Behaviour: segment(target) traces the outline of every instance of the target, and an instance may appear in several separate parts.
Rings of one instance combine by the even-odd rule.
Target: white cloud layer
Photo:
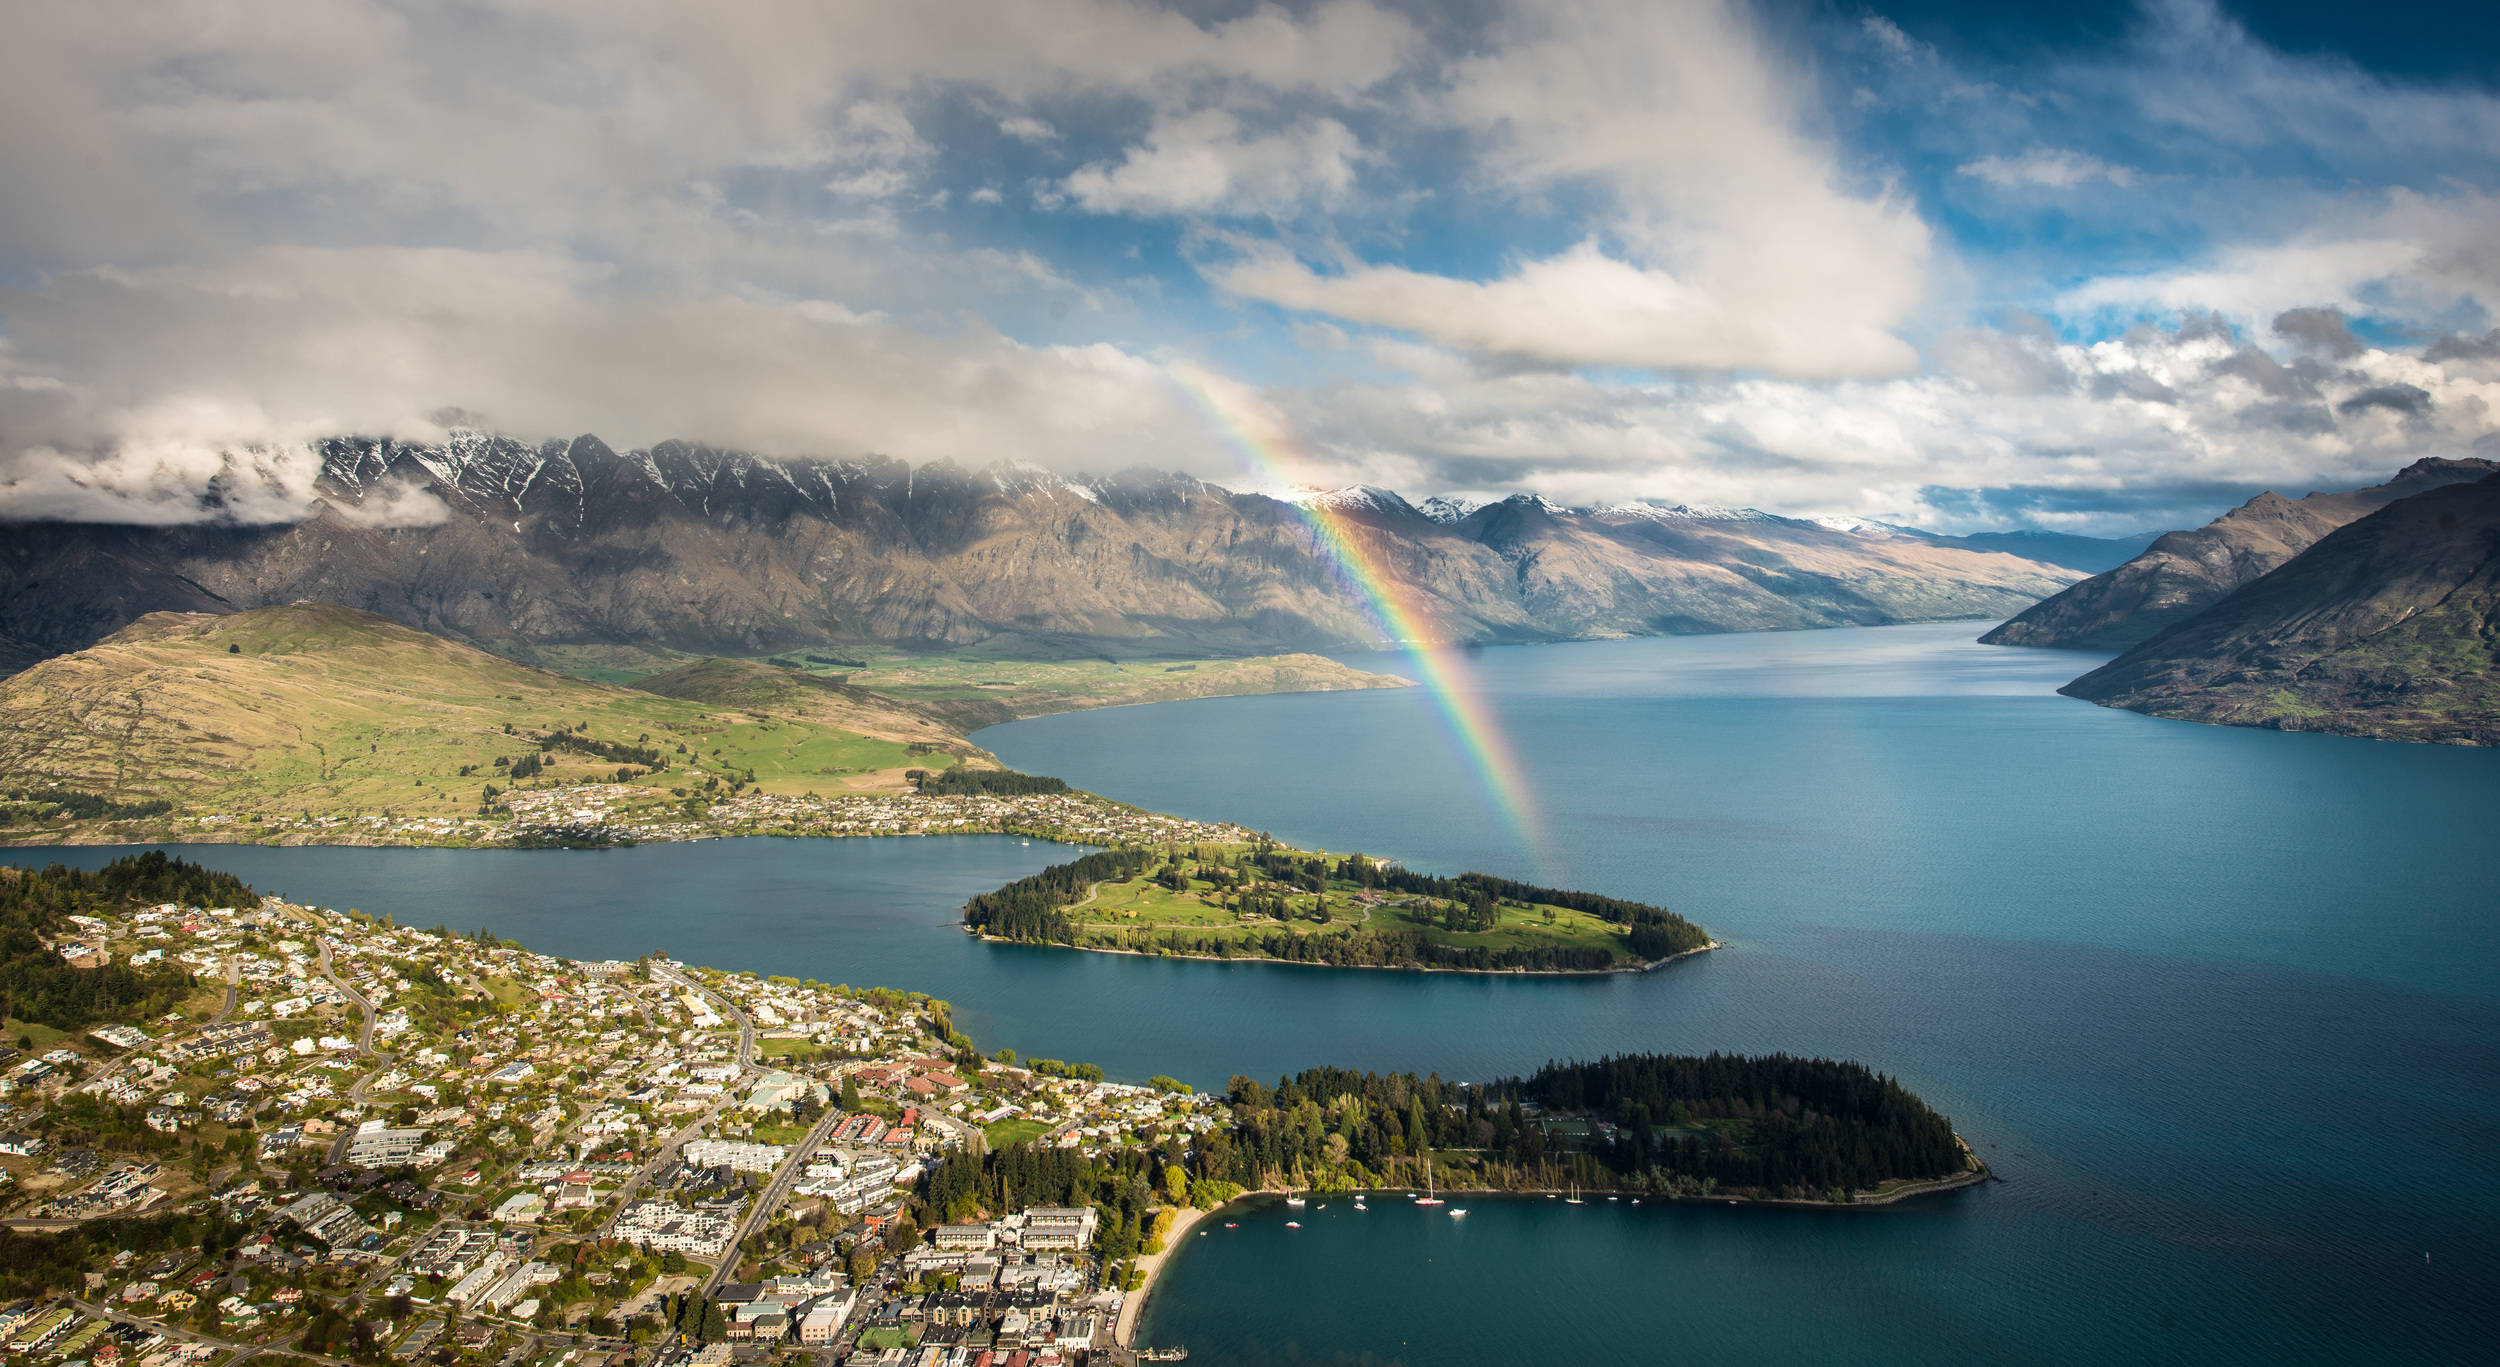
[[[95,4],[0,7],[0,515],[162,520],[297,517],[313,496],[304,443],[337,432],[424,434],[452,407],[525,437],[594,431],[623,446],[676,436],[783,452],[1225,470],[1212,437],[1178,402],[1167,368],[1182,357],[1252,379],[1337,470],[1410,490],[1531,488],[1579,502],[1634,494],[1990,526],[2023,519],[2108,528],[2179,518],[2261,483],[2323,487],[2491,441],[2500,368],[2500,100],[2268,51],[2195,0],[2158,7],[2105,61],[2029,70],[2022,91],[1969,78],[1888,21],[1761,22],[1740,0],[1504,0],[1448,11],[1373,0],[1188,9],[1142,0],[762,0],[740,8],[575,1]],[[2066,238],[2117,242],[2106,257],[2058,254]],[[414,495],[379,516],[438,516]]]
[[[431,415],[452,395],[476,420],[525,437],[568,436],[590,427],[620,446],[687,434],[762,450],[976,461],[1017,455],[1068,467],[1201,455],[1207,447],[1156,366],[1110,345],[1025,346],[978,325],[941,337],[827,304],[611,290],[584,265],[553,255],[449,250],[263,248],[223,267],[91,272],[0,300],[23,351],[0,361],[0,423],[14,449],[0,464],[0,509],[11,515],[162,521],[204,496],[226,450],[288,451],[321,436],[354,433],[438,436]],[[307,505],[311,485],[281,454],[246,461],[227,479],[250,492],[228,496],[222,516],[268,522]]]
[[[1959,174],[1975,177],[2002,188],[2037,187],[2068,189],[2100,180],[2122,187],[2133,185],[2135,174],[2131,168],[2113,165],[2089,154],[2066,149],[2035,148],[2014,157],[1991,155],[1958,166]]]

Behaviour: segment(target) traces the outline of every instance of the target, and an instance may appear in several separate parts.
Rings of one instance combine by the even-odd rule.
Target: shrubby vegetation
[[[0,825],[19,825],[62,817],[78,820],[106,819],[111,820],[135,819],[168,814],[174,809],[171,801],[159,799],[127,804],[97,795],[56,788],[14,790],[0,796]]]

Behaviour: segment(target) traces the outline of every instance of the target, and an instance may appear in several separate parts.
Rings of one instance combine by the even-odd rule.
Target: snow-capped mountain
[[[0,559],[0,667],[85,647],[148,610],[226,611],[305,598],[342,603],[527,659],[540,647],[637,644],[743,655],[858,638],[1055,653],[1247,653],[1372,639],[1372,618],[1292,503],[1348,515],[1375,575],[1396,579],[1428,628],[1450,640],[1528,640],[2009,615],[2077,577],[2056,567],[1900,535],[1848,534],[1751,511],[1625,501],[1581,512],[1533,494],[1408,499],[1375,485],[1294,492],[1280,499],[1155,470],[1073,476],[1010,460],[971,470],[951,462],[779,458],[679,441],[619,453],[593,436],[539,443],[458,431],[434,445],[361,437],[322,443],[317,503],[294,525],[151,527],[29,523],[8,528],[12,558]]]

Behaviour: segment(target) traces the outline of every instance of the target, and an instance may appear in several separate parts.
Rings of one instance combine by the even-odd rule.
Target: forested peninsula
[[[1428,1179],[1442,1191],[1580,1191],[1649,1197],[1827,1204],[1877,1204],[1978,1183],[1988,1173],[1943,1117],[1895,1081],[1856,1063],[1795,1056],[1634,1055],[1549,1064],[1530,1076],[1467,1084],[1425,1076],[1317,1068],[1267,1084],[1237,1075],[1227,1088],[1233,1123],[1148,1156],[1143,1187],[1196,1193],[1202,1207],[1241,1191],[1333,1192],[1424,1188]],[[1116,1173],[1074,1151],[1022,1145],[986,1154],[950,1154],[923,1179],[922,1198],[933,1219],[958,1219],[1020,1199],[1080,1204],[1119,1190]]]
[[[1704,928],[1664,908],[1584,892],[1548,888],[1474,871],[1446,879],[1358,853],[1339,856],[1294,850],[1261,836],[1243,843],[1123,847],[1055,866],[968,901],[963,913],[967,929],[991,939],[1107,952],[1443,971],[1588,973],[1642,969],[1717,946]]]

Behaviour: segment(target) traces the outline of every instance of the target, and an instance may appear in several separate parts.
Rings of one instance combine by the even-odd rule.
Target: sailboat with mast
[[[1445,1203],[1435,1194],[1430,1156],[1426,1157],[1427,1192],[1426,1196],[1418,1200],[1417,1204],[1424,1206],[1439,1206]]]

